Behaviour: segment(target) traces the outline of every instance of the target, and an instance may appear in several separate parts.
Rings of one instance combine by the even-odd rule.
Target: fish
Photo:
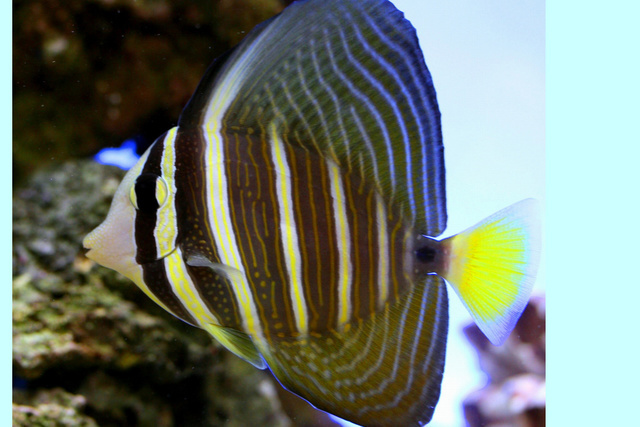
[[[231,352],[260,369],[269,369],[283,386],[321,410],[363,426],[422,426],[430,421],[439,398],[444,368],[448,322],[448,285],[453,289],[487,338],[496,346],[506,341],[532,293],[540,250],[537,201],[530,199],[517,202],[464,231],[441,239],[447,223],[444,156],[440,116],[435,89],[413,26],[393,4],[385,0],[305,0],[292,3],[279,14],[255,27],[238,45],[212,62],[174,127],[161,135],[124,177],[115,194],[105,221],[83,239],[87,257],[128,277],[155,302],[177,318],[206,331]]]

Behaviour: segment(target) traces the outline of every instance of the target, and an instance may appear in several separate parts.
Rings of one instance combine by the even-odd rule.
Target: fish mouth
[[[87,241],[88,241],[91,235],[93,235],[95,230],[92,231],[92,232],[86,235],[81,244],[80,253],[85,257],[91,259],[89,255],[88,255],[91,250],[92,250],[94,245],[90,245]]]
[[[85,242],[83,242],[79,252],[85,257],[92,260],[97,263],[110,268],[114,269],[113,267],[106,263],[101,259],[95,259],[98,258],[102,258],[98,254],[91,252],[95,250],[95,248]],[[175,245],[172,249],[166,252],[161,254],[157,257],[148,259],[138,259],[134,253],[132,257],[135,260],[134,263],[140,266],[147,266],[162,260],[170,256],[175,252],[176,252],[179,246]],[[127,258],[129,257],[123,256],[121,258]]]

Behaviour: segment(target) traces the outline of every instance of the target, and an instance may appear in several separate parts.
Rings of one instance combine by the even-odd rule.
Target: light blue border
[[[547,415],[551,425],[625,425],[636,418],[638,373],[638,314],[640,310],[640,232],[640,67],[638,17],[640,13],[640,3],[631,0],[595,2],[549,0],[547,4],[547,221],[548,298]],[[11,224],[11,187],[12,177],[10,145],[0,144],[2,164],[3,224]],[[1,2],[4,25],[0,25],[0,48],[6,64],[11,64],[12,20],[11,2]],[[2,121],[5,135],[11,135],[11,67],[0,68],[2,87]],[[6,319],[10,319],[11,295],[11,243],[4,243],[2,260],[7,281],[2,289],[5,297],[0,299]],[[11,322],[0,322],[3,343],[3,378],[11,376]],[[2,397],[1,413],[10,416],[11,392]],[[10,226],[3,228],[2,242],[11,242]]]
[[[5,226],[1,228],[0,243],[2,248],[1,265],[2,276],[6,278],[1,285],[2,293],[0,300],[0,311],[3,315],[4,321],[0,322],[0,342],[5,343],[1,350],[0,374],[6,387],[0,388],[0,420],[5,419],[1,424],[10,425],[12,393],[11,385],[12,359],[12,335],[11,331],[12,321],[12,253],[11,249],[12,231],[12,153],[12,60],[11,54],[12,32],[12,2],[4,1],[0,3],[0,56],[4,58],[3,65],[0,69],[1,94],[0,114],[4,140],[0,145],[0,181],[4,184],[0,186],[2,205],[0,209],[1,221]]]
[[[598,426],[631,425],[637,418],[640,362],[638,317],[640,313],[640,61],[639,3],[631,0],[606,2],[552,1],[547,2],[547,256],[548,263],[547,308],[547,414],[550,425]]]

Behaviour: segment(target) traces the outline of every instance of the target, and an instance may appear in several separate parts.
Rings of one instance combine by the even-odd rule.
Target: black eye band
[[[135,185],[135,192],[137,204],[137,209],[146,213],[154,213],[160,206],[156,197],[156,183],[159,177],[153,174],[142,174],[137,179]]]

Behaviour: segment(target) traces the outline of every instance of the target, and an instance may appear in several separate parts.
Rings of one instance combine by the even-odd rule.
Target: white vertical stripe
[[[206,174],[206,183],[209,204],[208,217],[217,251],[222,263],[242,273],[235,276],[231,287],[238,302],[245,332],[259,339],[263,339],[262,330],[255,301],[245,274],[236,237],[232,225],[227,186],[227,177],[225,171],[225,165],[223,139],[219,131],[219,124],[215,122],[206,126],[205,139],[207,145],[205,166]]]
[[[333,70],[338,77],[348,88],[351,93],[370,111],[372,118],[374,118],[382,134],[383,139],[383,143],[387,150],[387,159],[389,170],[388,176],[391,183],[392,197],[395,197],[396,184],[395,161],[390,136],[383,117],[376,107],[373,101],[355,87],[351,81],[338,67],[333,54],[333,47],[330,42],[327,29],[323,32],[324,40],[324,44]],[[373,162],[378,162],[378,156],[370,160]]]
[[[174,127],[168,131],[164,139],[162,157],[160,165],[162,177],[168,186],[167,191],[167,199],[163,205],[158,209],[157,214],[156,226],[154,230],[154,234],[158,258],[165,256],[174,250],[178,227],[175,207],[174,202],[176,192],[175,177],[175,142],[178,128]]]
[[[346,208],[346,202],[344,192],[344,187],[338,166],[332,161],[327,159],[327,164],[330,181],[330,185],[333,202],[334,223],[335,223],[339,265],[338,294],[338,325],[343,325],[348,322],[351,316],[352,306],[351,302],[352,286],[351,240]]]
[[[403,115],[399,109],[397,97],[390,93],[372,74],[366,67],[361,64],[357,60],[351,53],[347,39],[342,29],[338,28],[338,33],[341,39],[343,47],[349,61],[364,77],[370,83],[372,88],[375,87],[380,95],[386,99],[388,105],[393,111],[397,123],[402,135],[402,141],[405,153],[405,159],[406,171],[405,184],[408,191],[408,199],[413,220],[416,216],[416,211],[413,190],[412,165],[412,160],[410,142]],[[397,84],[401,85],[402,81],[393,68],[384,61],[382,57],[375,52],[369,49],[367,42],[361,36],[356,26],[350,29],[361,42],[362,47],[384,68],[392,75]],[[395,140],[396,145],[399,145],[400,141]]]
[[[368,133],[359,116],[352,104],[350,107],[350,111],[357,127],[369,152],[369,156],[371,160],[371,164],[373,168],[374,175],[376,184],[380,185],[381,181],[379,176],[377,159],[374,147],[372,143]],[[363,173],[363,179],[365,176]]]
[[[93,247],[97,239],[99,244],[122,245],[125,249],[131,253],[131,261],[135,260],[135,255],[137,248],[135,229],[135,214],[134,208],[127,195],[126,202],[127,208],[131,210],[131,215],[127,221],[120,224],[121,231],[108,233],[109,239],[113,238],[124,237],[119,241],[106,240],[103,244],[98,240],[101,234],[110,230],[103,231],[104,223],[85,238],[85,247]],[[134,262],[127,262],[126,267],[116,269],[129,278],[148,296],[157,304],[168,312],[174,314],[149,288],[144,279],[144,272],[142,266]],[[114,201],[109,214],[114,209],[115,203],[122,204],[122,200],[117,202],[120,191],[124,191],[129,192],[136,179],[141,173],[143,168],[154,145],[152,145],[141,157],[136,165],[131,169],[127,173],[116,193],[114,197]],[[115,268],[115,265],[109,268]]]
[[[306,79],[301,67],[302,65],[302,55],[300,50],[296,50],[296,57],[297,75],[300,81],[301,86],[308,100],[315,108],[317,118],[319,119],[322,126],[324,137],[323,143],[329,145],[330,137],[329,127],[326,120],[325,115],[318,101],[311,91],[306,81]],[[335,103],[336,99],[335,94],[332,93],[330,86],[326,86],[325,89]],[[313,80],[314,84],[320,84],[322,81],[322,77],[319,73],[312,77],[317,77],[317,81]],[[312,58],[315,70],[318,71],[317,61],[314,55]],[[310,51],[313,52],[313,40],[310,40]],[[314,140],[314,144],[316,144],[316,148],[318,148],[318,143]],[[315,131],[319,134],[319,129]]]
[[[246,81],[246,76],[252,68],[247,66],[255,54],[256,47],[271,31],[270,26],[251,43],[238,52],[242,54],[234,60],[231,66],[217,84],[205,107],[206,112],[203,123],[203,132],[206,145],[205,174],[209,205],[208,218],[218,254],[223,264],[241,272],[243,274],[234,275],[232,289],[238,302],[243,324],[245,331],[260,341],[264,339],[256,305],[245,272],[232,223],[227,188],[227,177],[225,173],[224,141],[221,132],[223,116],[237,95],[241,87]]]
[[[179,299],[185,308],[198,323],[201,326],[208,324],[222,325],[222,324],[216,316],[208,308],[206,304],[201,298],[193,282],[186,269],[181,250],[178,248],[163,260],[168,280],[172,288],[173,292]]]
[[[379,288],[378,301],[378,307],[381,308],[388,299],[389,285],[389,248],[387,224],[386,210],[380,195],[376,192],[376,207],[378,230],[378,284]]]
[[[205,107],[205,114],[203,123],[205,127],[217,128],[218,123],[221,119],[223,114],[235,98],[242,85],[247,83],[247,75],[253,71],[253,64],[257,59],[259,50],[262,46],[262,40],[269,40],[271,33],[277,30],[277,26],[273,26],[273,22],[262,30],[262,31],[250,44],[242,43],[238,46],[238,50],[232,54],[228,61],[231,65],[229,69],[225,70],[221,80],[217,82],[215,89],[211,95]]]
[[[270,125],[271,149],[272,160],[276,171],[276,189],[280,218],[279,226],[284,248],[284,253],[289,279],[289,290],[298,332],[305,335],[308,331],[308,317],[306,301],[302,285],[301,264],[301,257],[294,212],[293,200],[291,192],[292,188],[290,168],[286,156],[285,148],[276,131],[276,125]]]

